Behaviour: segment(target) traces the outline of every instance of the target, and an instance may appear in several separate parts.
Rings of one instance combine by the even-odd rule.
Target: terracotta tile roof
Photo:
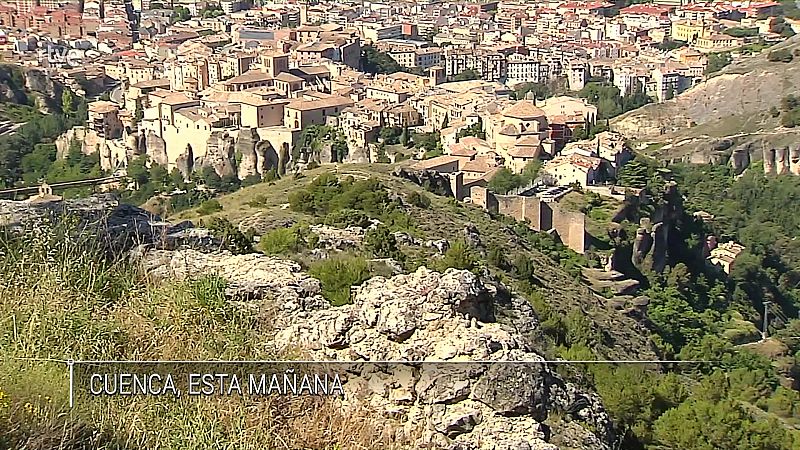
[[[533,119],[542,117],[546,117],[544,111],[536,106],[533,101],[523,100],[517,102],[502,111],[503,116],[521,119]]]

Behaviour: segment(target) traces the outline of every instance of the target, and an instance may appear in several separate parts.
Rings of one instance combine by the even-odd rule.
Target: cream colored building
[[[721,243],[711,250],[710,255],[708,260],[711,265],[716,266],[723,270],[726,274],[730,274],[736,259],[741,252],[746,249],[743,245],[730,241],[731,242]]]
[[[557,181],[559,185],[578,184],[583,187],[593,185],[601,181],[601,176],[600,169],[602,159],[577,153],[573,153],[568,155],[558,156],[552,160],[548,161],[543,168],[543,172],[552,175]]]
[[[328,117],[337,116],[345,108],[353,105],[353,101],[348,98],[336,96],[330,96],[332,97],[312,100],[299,99],[289,102],[285,107],[284,122],[284,126],[290,129],[295,130],[302,129],[315,124],[320,125],[325,124]]]
[[[550,128],[544,111],[536,106],[533,100],[520,100],[494,114],[482,116],[484,129],[487,143],[495,149],[499,155],[505,159],[507,168],[519,173],[530,162],[540,158],[543,152],[551,154],[555,152],[555,146],[550,136]]]

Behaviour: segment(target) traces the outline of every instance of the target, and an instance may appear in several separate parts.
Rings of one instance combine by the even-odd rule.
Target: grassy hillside
[[[319,399],[303,397],[252,402],[248,400],[202,401],[163,398],[100,402],[68,409],[66,359],[254,359],[293,358],[272,351],[273,321],[225,302],[225,283],[212,276],[188,281],[155,281],[126,259],[104,253],[90,236],[75,237],[58,226],[0,240],[0,449],[269,448],[379,449],[408,448],[408,443],[382,433],[386,419],[367,409],[347,413]],[[245,237],[225,227],[225,218],[261,236],[257,247],[295,259],[322,281],[322,295],[344,304],[342,280],[356,284],[382,269],[365,264],[378,255],[392,255],[408,270],[423,264],[440,269],[457,266],[502,281],[531,302],[541,323],[535,332],[539,352],[572,360],[607,359],[657,359],[650,331],[580,283],[580,266],[588,262],[541,233],[502,217],[492,217],[478,208],[424,192],[420,187],[390,175],[388,165],[347,165],[314,169],[301,178],[290,177],[252,186],[219,198],[219,207],[185,211],[171,219],[201,220],[239,240]],[[798,423],[797,392],[781,387],[768,361],[746,352],[738,352],[709,332],[710,328],[681,302],[688,281],[673,273],[662,293],[661,324],[673,324],[683,334],[709,333],[685,346],[680,357],[717,360],[718,367],[687,365],[659,373],[638,366],[597,364],[563,368],[564,375],[599,393],[621,439],[621,448],[658,448],[791,449],[797,433],[790,431]],[[313,258],[316,245],[306,224],[324,222],[330,225],[363,221],[363,215],[379,218],[386,225],[366,234],[363,245],[323,260]],[[445,238],[452,244],[443,256],[424,242]],[[594,205],[596,225],[600,225],[614,205]],[[387,231],[404,231],[419,243],[397,243]],[[596,203],[593,198],[572,196],[573,206],[580,209]],[[725,319],[712,313],[708,321]]]
[[[202,401],[149,397],[133,401],[80,403],[73,409],[68,408],[68,373],[65,363],[47,360],[86,359],[269,359],[278,356],[270,352],[268,343],[272,332],[267,321],[261,321],[223,301],[223,286],[208,279],[172,283],[154,282],[130,264],[108,258],[91,238],[64,239],[63,228],[44,232],[33,232],[13,240],[5,236],[0,243],[0,289],[3,293],[0,303],[0,449],[129,449],[152,448],[185,449],[235,448],[240,449],[289,448],[393,448],[393,443],[381,437],[379,429],[357,412],[347,415],[316,397],[279,397],[259,402],[210,400]]]
[[[556,244],[546,235],[534,232],[525,225],[501,216],[494,217],[477,207],[427,193],[420,187],[390,174],[392,167],[388,165],[348,165],[339,165],[337,173],[341,179],[351,176],[357,179],[374,178],[384,185],[392,195],[407,199],[411,193],[425,194],[432,201],[429,208],[413,207],[409,214],[411,221],[407,227],[394,227],[400,231],[404,231],[421,241],[442,239],[455,240],[464,235],[464,229],[467,224],[475,224],[487,253],[483,258],[486,266],[491,272],[512,285],[516,283],[512,276],[513,269],[501,267],[491,257],[492,250],[501,252],[510,263],[517,257],[530,258],[533,276],[529,283],[517,287],[521,290],[529,289],[540,306],[563,315],[579,310],[592,320],[593,326],[602,337],[596,344],[597,353],[613,358],[654,357],[653,348],[644,329],[634,320],[613,309],[605,299],[596,295],[580,282],[580,265],[588,262],[570,250]],[[258,184],[218,198],[222,210],[209,215],[200,215],[196,209],[186,211],[173,218],[208,221],[216,217],[226,218],[244,230],[251,229],[258,235],[267,233],[272,229],[296,222],[313,222],[319,218],[291,210],[288,201],[289,195],[308,184],[318,175],[333,171],[329,166],[311,170],[302,178],[285,177],[274,182]],[[409,264],[421,265],[430,262],[436,252],[432,248],[409,247],[402,249],[411,256]]]

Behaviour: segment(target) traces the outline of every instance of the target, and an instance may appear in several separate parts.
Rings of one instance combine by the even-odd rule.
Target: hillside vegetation
[[[618,311],[580,281],[580,266],[594,264],[546,235],[503,217],[493,217],[476,207],[440,197],[389,174],[387,165],[349,165],[315,169],[299,177],[290,176],[250,186],[217,199],[216,207],[183,211],[176,217],[205,222],[233,253],[260,251],[295,260],[322,283],[322,296],[334,305],[350,303],[349,288],[374,275],[389,275],[396,270],[411,271],[423,264],[441,271],[450,268],[470,270],[490,282],[500,281],[530,301],[540,321],[534,337],[542,355],[573,360],[678,358],[688,360],[710,360],[716,363],[650,367],[596,364],[561,367],[562,375],[599,394],[614,423],[622,448],[793,449],[797,444],[798,392],[780,385],[781,377],[766,357],[735,347],[717,323],[746,320],[730,306],[728,289],[676,266],[664,277],[651,278],[652,320]],[[185,281],[152,279],[128,259],[106,252],[91,235],[76,236],[68,222],[61,226],[32,229],[22,234],[6,234],[0,243],[0,286],[4,292],[0,308],[0,448],[388,448],[405,446],[382,434],[381,423],[370,410],[346,414],[322,400],[301,398],[254,402],[234,400],[203,402],[157,399],[111,402],[68,410],[66,406],[66,371],[60,363],[27,359],[254,359],[291,358],[297,355],[277,354],[270,345],[274,331],[269,317],[254,315],[225,299],[225,282],[213,275]],[[340,251],[323,246],[313,227],[322,225],[335,229],[376,224],[364,234],[363,243]],[[558,437],[564,422],[553,416],[553,434]],[[445,239],[450,244],[440,249],[431,244]],[[727,298],[723,306],[712,304],[719,295]]]

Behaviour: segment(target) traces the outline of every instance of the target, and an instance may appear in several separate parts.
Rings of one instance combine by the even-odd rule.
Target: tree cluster
[[[540,160],[535,160],[528,163],[521,173],[517,174],[504,167],[499,169],[488,183],[487,187],[493,192],[500,194],[506,194],[513,190],[530,184],[535,180],[542,165]]]
[[[800,126],[800,98],[790,94],[782,100],[780,111],[775,110],[780,117],[780,122],[782,126],[789,128]],[[773,114],[773,118],[777,115]]]
[[[370,45],[362,47],[361,58],[361,68],[365,73],[378,74],[390,74],[402,71],[403,68],[387,53],[378,50],[374,47]]]
[[[376,179],[356,180],[350,177],[340,181],[333,173],[325,173],[314,179],[307,188],[293,192],[288,198],[292,210],[313,215],[326,224],[338,226],[368,226],[371,219],[377,219],[393,230],[407,230],[411,225],[411,218],[405,212],[399,199],[391,199],[385,186]]]
[[[708,60],[707,62],[707,66],[705,70],[705,75],[709,75],[717,72],[732,62],[732,58],[730,52],[722,52],[720,53],[711,53],[707,56]]]
[[[609,119],[642,106],[652,101],[641,89],[637,89],[634,93],[627,95],[621,96],[619,88],[607,82],[591,82],[578,92],[578,96],[586,99],[598,108],[598,120],[604,120]]]
[[[477,80],[481,78],[481,74],[474,70],[470,69],[467,69],[452,77],[452,81],[462,81]]]
[[[47,114],[31,113],[26,115],[27,122],[10,135],[0,136],[0,187],[11,187],[21,184],[34,184],[42,180],[63,181],[74,181],[97,176],[98,172],[87,160],[80,164],[73,157],[73,164],[57,164],[54,152],[54,140],[73,126],[86,124],[87,110],[85,99],[73,95],[69,90],[65,89],[61,99],[61,114]],[[51,174],[51,167],[56,166]]]

